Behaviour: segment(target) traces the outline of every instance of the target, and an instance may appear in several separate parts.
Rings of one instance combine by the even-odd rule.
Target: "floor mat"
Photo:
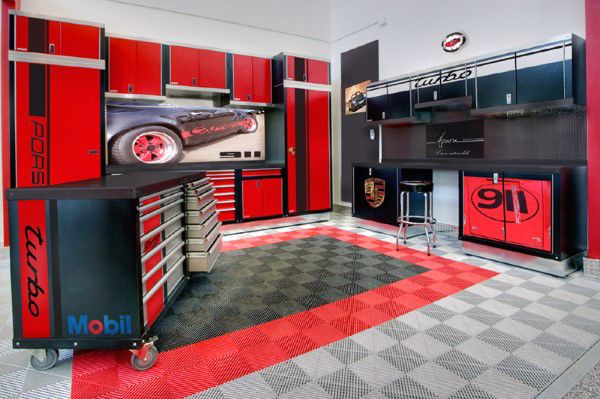
[[[212,272],[208,274],[195,274],[172,308],[154,327],[153,334],[159,337],[158,348],[162,351],[197,342],[327,304],[425,272],[429,269],[324,235],[310,237],[227,252],[222,255]]]

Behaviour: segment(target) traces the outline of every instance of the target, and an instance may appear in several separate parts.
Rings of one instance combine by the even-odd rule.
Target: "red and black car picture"
[[[183,158],[183,146],[205,144],[233,134],[247,134],[256,132],[258,128],[257,118],[251,110],[197,106],[181,106],[170,104],[126,103],[107,103],[107,141],[110,160],[116,164],[148,164],[177,163]]]
[[[358,92],[353,93],[348,103],[348,108],[350,111],[355,112],[362,108],[366,105],[366,98],[365,94],[361,91],[356,91]]]

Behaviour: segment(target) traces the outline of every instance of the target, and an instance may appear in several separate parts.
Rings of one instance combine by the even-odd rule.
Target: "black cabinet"
[[[397,81],[390,84],[387,89],[387,106],[386,115],[388,119],[395,119],[409,117],[412,115],[411,111],[411,107],[413,103],[411,99],[411,82],[408,78],[403,80]]]
[[[386,115],[388,98],[388,91],[386,83],[381,85],[373,86],[367,88],[367,120],[371,121],[375,121],[382,120],[386,119]]]
[[[516,81],[515,58],[514,54],[510,55],[489,59],[477,63],[477,108],[486,108],[498,106],[516,104]]]
[[[398,212],[398,169],[391,168],[354,167],[353,216],[385,223],[396,224]]]
[[[415,86],[418,92],[418,103],[428,102],[432,101],[436,101],[441,99],[441,71],[435,71],[435,72],[422,75],[419,75],[418,79],[416,82]]]

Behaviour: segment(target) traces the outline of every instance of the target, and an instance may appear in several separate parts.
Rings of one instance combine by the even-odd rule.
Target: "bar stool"
[[[436,247],[436,235],[434,227],[436,221],[433,217],[432,204],[432,199],[433,183],[430,181],[402,181],[399,183],[400,197],[400,217],[397,219],[400,224],[396,239],[396,250],[399,250],[399,241],[401,232],[403,232],[403,241],[406,245],[406,235],[408,226],[412,225],[424,227],[427,240],[427,254],[430,255],[430,234],[428,229],[431,229],[432,238],[431,242],[434,248]],[[410,193],[419,193],[423,194],[424,200],[424,215],[410,215]]]

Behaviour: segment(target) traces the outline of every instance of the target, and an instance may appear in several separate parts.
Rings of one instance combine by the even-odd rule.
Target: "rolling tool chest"
[[[14,348],[35,349],[31,365],[37,369],[47,369],[56,364],[59,348],[101,349],[128,349],[132,351],[132,365],[141,370],[152,367],[157,355],[151,334],[152,325],[176,299],[191,272],[211,270],[220,252],[221,240],[212,185],[204,173],[168,172],[109,176],[54,186],[8,190],[11,249],[11,278],[13,305]]]

